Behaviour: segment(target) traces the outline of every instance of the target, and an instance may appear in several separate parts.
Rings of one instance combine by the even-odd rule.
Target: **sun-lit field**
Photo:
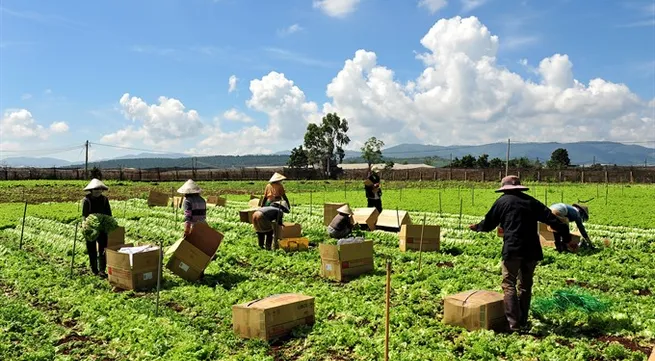
[[[571,290],[592,296],[607,306],[602,311],[588,312],[579,309],[553,310],[534,308],[531,315],[532,329],[525,335],[513,335],[482,331],[471,332],[442,323],[444,296],[476,288],[501,292],[500,252],[502,240],[493,233],[484,234],[469,232],[466,225],[479,221],[494,201],[496,183],[383,182],[384,208],[408,210],[414,222],[441,225],[441,251],[422,254],[422,268],[418,269],[418,252],[400,253],[397,234],[381,231],[367,232],[367,238],[374,241],[375,271],[342,284],[319,277],[320,258],[316,246],[327,238],[323,224],[323,202],[349,202],[352,208],[366,205],[362,185],[355,182],[285,182],[293,210],[284,220],[299,222],[311,243],[309,252],[260,251],[252,225],[239,222],[238,210],[246,208],[250,194],[261,194],[264,182],[199,182],[206,195],[227,195],[227,207],[209,208],[208,223],[225,235],[216,259],[210,264],[202,281],[187,282],[164,269],[159,315],[155,317],[155,292],[114,292],[108,282],[92,275],[79,233],[72,276],[70,270],[76,224],[80,217],[79,202],[85,182],[33,181],[0,183],[0,248],[0,355],[9,360],[382,360],[384,346],[385,260],[392,260],[390,360],[647,360],[655,341],[655,186],[631,185],[530,184],[530,193],[544,203],[589,201],[590,219],[587,229],[598,250],[562,255],[545,248],[545,258],[536,271],[533,301],[550,299],[557,290]],[[291,291],[316,297],[316,325],[296,329],[291,337],[269,343],[241,339],[232,332],[231,305]],[[107,182],[113,213],[130,242],[170,245],[182,236],[181,214],[170,207],[147,207],[145,199],[150,189],[169,193],[181,184],[160,184]],[[19,247],[24,201],[28,201],[22,251]]]

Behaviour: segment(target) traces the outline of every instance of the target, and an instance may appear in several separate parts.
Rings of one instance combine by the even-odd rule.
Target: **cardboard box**
[[[148,200],[147,202],[148,206],[160,206],[165,207],[169,205],[169,196],[166,194],[154,191],[151,191],[149,194]]]
[[[288,252],[299,251],[307,251],[309,248],[309,239],[304,237],[299,238],[288,238],[282,239],[278,241],[279,248],[283,249]]]
[[[258,210],[258,208],[252,208],[248,209],[239,211],[240,222],[248,223],[251,224],[252,222],[252,217],[254,213],[254,212]]]
[[[353,210],[354,215],[353,216],[355,222],[361,226],[365,226],[371,231],[375,230],[377,221],[380,213],[376,208],[357,208]]]
[[[196,223],[192,229],[191,233],[185,238],[178,240],[175,244],[170,247],[166,253],[172,255],[167,263],[166,267],[180,277],[189,281],[195,281],[205,269],[215,254],[223,238],[223,234],[216,231],[204,223]]]
[[[367,178],[364,182],[364,185],[368,187],[373,186],[374,184],[373,182],[368,179]]]
[[[206,202],[208,206],[221,206],[223,207],[226,206],[227,199],[226,201],[226,199],[219,196],[208,196]]]
[[[444,300],[444,323],[451,325],[463,327],[470,331],[482,329],[487,329],[500,330],[507,329],[508,325],[504,308],[504,297],[502,293],[483,290],[473,290],[447,296]]]
[[[106,247],[106,257],[109,283],[115,287],[127,290],[134,290],[147,289],[151,288],[157,284],[157,273],[159,266],[159,249],[138,253],[132,255],[118,252],[118,250],[124,247],[132,247],[132,244],[124,244]]]
[[[401,226],[401,229],[399,235],[399,244],[400,250],[404,252],[408,250],[420,250],[429,252],[432,251],[439,251],[440,247],[440,226],[436,225],[425,225],[424,230],[422,225],[408,225],[406,224]],[[422,248],[421,245],[421,235],[423,232],[423,237]]]
[[[376,223],[376,227],[391,230],[399,231],[403,224],[412,224],[412,222],[408,212],[400,210],[383,210],[380,214]]]
[[[125,244],[125,228],[121,226],[119,226],[113,231],[109,233],[108,234],[108,238],[107,247]]]
[[[252,199],[248,202],[248,206],[252,208],[257,208],[261,206],[261,202],[260,199],[256,198],[253,199]]]
[[[325,226],[329,225],[337,214],[338,214],[337,209],[347,204],[348,203],[325,203],[324,206],[324,224]]]
[[[302,234],[302,229],[300,224],[296,223],[287,222],[283,222],[282,226],[278,227],[277,236],[278,239],[291,238],[300,238]]]
[[[176,196],[175,195],[172,199],[172,200],[170,203],[171,206],[177,208],[182,208],[184,201],[184,197]]]
[[[553,233],[550,229],[549,226],[543,223],[539,222],[538,225],[538,232],[545,240],[550,241],[554,241],[554,237]]]
[[[655,346],[652,350],[651,354],[648,360],[649,361],[655,361]]]
[[[345,244],[340,246],[324,244],[319,244],[319,251],[321,259],[321,268],[320,273],[321,277],[335,280],[340,282],[361,274],[367,273],[372,271],[374,267],[373,256],[373,242],[369,240],[362,243]]]
[[[541,234],[539,234],[540,242],[541,246],[543,247],[552,248],[556,248],[554,238],[552,239],[554,240],[550,240],[546,238]],[[582,239],[581,235],[574,233],[576,232],[571,232],[571,238],[573,242],[579,243]]]
[[[282,294],[271,296],[266,298],[232,306],[233,329],[236,334],[244,338],[253,339],[259,339],[267,341],[288,334],[294,328],[301,325],[313,325],[315,322],[315,312],[314,297],[307,296],[299,294]]]

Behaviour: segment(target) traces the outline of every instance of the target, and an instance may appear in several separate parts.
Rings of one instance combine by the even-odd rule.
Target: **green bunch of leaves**
[[[116,221],[113,217],[107,215],[101,214],[90,214],[83,223],[82,228],[82,233],[86,241],[93,241],[97,239],[100,233],[109,233],[116,229],[118,225]]]

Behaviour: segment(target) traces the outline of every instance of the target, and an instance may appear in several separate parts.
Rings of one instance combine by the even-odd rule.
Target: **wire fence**
[[[321,180],[327,178],[321,170],[310,168],[306,169],[265,167],[267,168],[204,169],[172,168],[138,169],[101,169],[101,178],[107,180],[134,181],[138,182],[183,181],[190,179],[202,181],[223,181],[236,180],[245,181],[268,180],[274,172],[281,172],[290,179],[305,180]],[[508,173],[518,175],[523,181],[550,182],[611,183],[655,183],[655,167],[609,167],[604,169],[575,168],[570,169],[528,169],[510,168]],[[469,181],[478,182],[499,181],[505,174],[505,169],[418,168],[403,170],[385,170],[381,172],[382,179],[396,181]],[[0,169],[0,180],[12,181],[27,180],[88,180],[92,176],[85,174],[84,169],[57,168],[13,168],[5,167]],[[359,180],[367,178],[367,169],[346,169],[338,175],[338,179],[349,180]]]

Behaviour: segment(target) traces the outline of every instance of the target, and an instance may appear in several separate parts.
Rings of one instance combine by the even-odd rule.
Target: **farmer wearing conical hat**
[[[108,198],[102,194],[109,188],[101,181],[95,178],[83,189],[89,193],[83,198],[82,213],[85,220],[91,214],[100,214],[112,216],[112,213]],[[86,246],[91,269],[94,274],[106,279],[106,260],[105,251],[108,241],[108,234],[104,232],[99,232],[97,240],[86,241]]]
[[[336,239],[340,239],[348,237],[351,234],[355,224],[353,217],[353,212],[347,204],[337,209],[338,213],[327,227],[327,231],[330,237]]]
[[[273,246],[274,221],[278,225],[282,224],[284,213],[289,213],[289,207],[286,201],[272,202],[269,206],[261,207],[253,213],[252,220],[252,224],[257,234],[259,247],[263,249],[271,250]]]
[[[583,223],[589,220],[589,211],[587,206],[578,204],[569,205],[564,203],[557,203],[550,206],[550,209],[555,216],[563,222],[567,224],[574,221],[584,241],[582,245],[593,248],[593,246],[584,226]],[[554,232],[555,245],[558,252],[562,252],[567,249],[562,242],[560,233]]]
[[[199,222],[206,222],[206,202],[204,198],[200,196],[201,191],[200,187],[192,180],[190,179],[176,191],[184,195],[183,208],[185,225],[184,230],[184,235],[186,236],[191,232],[193,225]]]
[[[271,203],[280,201],[284,200],[288,204],[290,204],[285,191],[282,181],[286,179],[286,177],[279,173],[275,172],[273,176],[269,179],[269,184],[266,185],[261,205],[266,206],[271,205]]]
[[[534,272],[538,262],[544,258],[538,234],[538,222],[545,223],[560,233],[566,243],[571,243],[571,236],[567,225],[557,218],[549,208],[534,198],[523,192],[529,189],[522,185],[517,176],[507,176],[501,180],[501,187],[495,192],[504,193],[494,203],[482,222],[468,226],[471,230],[479,232],[488,232],[500,225],[504,231],[502,254],[502,269],[505,313],[511,332],[516,332],[527,326]]]
[[[375,165],[371,167],[367,178],[365,181],[365,192],[367,200],[367,206],[371,208],[373,207],[377,209],[379,213],[382,212],[382,203],[381,198],[382,192],[380,188],[380,180],[379,171],[383,168],[379,165]]]

